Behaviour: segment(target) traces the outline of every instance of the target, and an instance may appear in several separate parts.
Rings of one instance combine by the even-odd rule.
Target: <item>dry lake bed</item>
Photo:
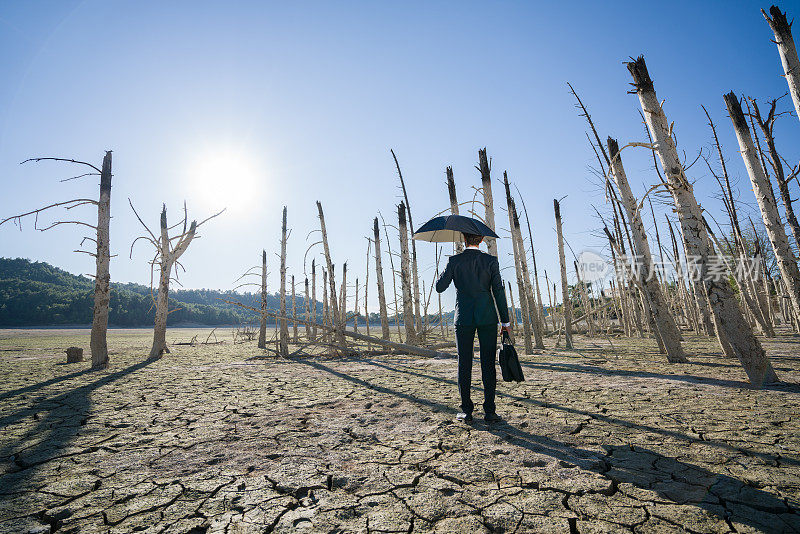
[[[688,336],[686,346],[691,364],[666,364],[651,340],[577,338],[575,352],[553,349],[521,357],[527,382],[498,384],[498,410],[505,422],[486,426],[479,410],[473,426],[457,423],[456,360],[387,355],[355,357],[305,356],[288,359],[265,355],[251,343],[233,345],[228,331],[221,345],[175,346],[162,360],[148,360],[150,330],[111,330],[111,368],[91,373],[88,362],[65,365],[64,348],[73,345],[88,348],[88,334],[82,330],[0,331],[0,532],[461,532],[702,532],[800,532],[800,338],[788,334],[764,342],[783,385],[761,390],[750,389],[737,362],[721,358],[711,340]],[[169,330],[168,341],[204,340],[209,330]],[[474,399],[480,407],[479,366],[475,366]]]

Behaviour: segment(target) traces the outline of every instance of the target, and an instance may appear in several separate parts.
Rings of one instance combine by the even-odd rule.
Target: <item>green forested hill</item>
[[[0,258],[0,327],[64,325],[91,324],[92,317],[94,284],[90,278],[74,275],[44,262],[34,262],[24,259]],[[207,325],[236,324],[255,321],[255,315],[218,299],[222,298],[256,306],[258,301],[256,295],[203,289],[199,290],[178,290],[170,291],[170,309],[178,309],[169,315],[168,324],[194,323]],[[112,280],[109,323],[113,326],[152,326],[154,319],[154,311],[149,287],[131,283],[116,283]],[[268,295],[268,307],[275,310],[278,306],[278,295]],[[298,298],[298,307],[304,306],[302,298]]]

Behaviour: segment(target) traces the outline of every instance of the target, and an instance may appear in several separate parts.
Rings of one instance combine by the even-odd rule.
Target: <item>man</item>
[[[469,423],[473,420],[472,414],[474,407],[470,394],[474,339],[477,331],[480,350],[481,373],[484,390],[484,418],[487,423],[501,420],[495,410],[497,330],[498,310],[503,331],[511,332],[506,298],[497,258],[481,251],[479,246],[484,236],[464,233],[466,249],[461,253],[450,257],[447,265],[436,284],[437,293],[445,291],[452,281],[456,287],[455,327],[458,356],[458,384],[461,400],[461,412],[456,419]]]

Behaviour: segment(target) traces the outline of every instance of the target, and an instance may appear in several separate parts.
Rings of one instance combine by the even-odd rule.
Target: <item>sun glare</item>
[[[260,185],[264,178],[262,170],[255,159],[245,151],[232,148],[215,148],[199,153],[189,170],[189,178],[193,197],[202,202],[205,207],[242,211],[254,206],[261,190]]]

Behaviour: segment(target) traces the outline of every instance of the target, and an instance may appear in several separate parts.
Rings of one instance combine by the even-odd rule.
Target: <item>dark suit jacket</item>
[[[475,326],[496,325],[499,321],[492,296],[493,292],[500,315],[500,322],[509,323],[508,309],[503,282],[500,275],[498,258],[475,249],[466,249],[461,253],[450,257],[447,265],[436,284],[437,293],[445,291],[452,281],[457,288],[455,315],[455,324],[463,326]]]

